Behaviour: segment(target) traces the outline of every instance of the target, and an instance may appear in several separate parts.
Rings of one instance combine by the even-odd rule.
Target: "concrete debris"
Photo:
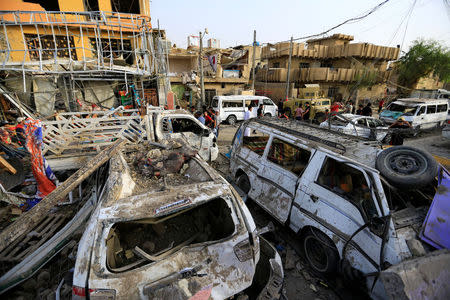
[[[414,257],[418,257],[423,256],[426,254],[426,251],[423,245],[419,240],[415,239],[410,239],[406,241],[407,245]]]
[[[285,262],[284,266],[286,270],[294,269],[296,265],[296,260],[297,262],[298,257],[295,252],[291,247],[289,247],[286,252]]]

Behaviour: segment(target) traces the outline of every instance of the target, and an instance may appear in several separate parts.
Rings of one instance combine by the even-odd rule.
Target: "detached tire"
[[[376,163],[376,167],[384,178],[394,186],[402,188],[419,188],[431,183],[438,173],[438,164],[430,154],[419,149],[405,146],[396,146],[384,150],[377,158]]]
[[[304,235],[302,241],[302,246],[307,260],[310,266],[317,272],[325,275],[334,273],[337,271],[339,260],[339,254],[334,243],[330,239],[330,238],[320,231],[315,229],[311,228]]]

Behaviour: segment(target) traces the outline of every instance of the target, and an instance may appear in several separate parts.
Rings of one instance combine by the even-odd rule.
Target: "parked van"
[[[246,110],[249,105],[255,106],[253,114],[256,116],[256,110],[260,104],[264,104],[264,116],[273,117],[277,116],[278,112],[278,108],[270,98],[263,96],[233,95],[235,96],[215,96],[212,102],[212,106],[214,110],[219,110],[221,119],[228,122],[231,125],[235,124],[237,121],[244,120],[244,115]]]
[[[448,99],[433,99],[411,98],[407,98],[394,101],[387,106],[381,113],[379,118],[388,124],[392,124],[397,119],[401,116],[412,125],[414,129],[430,129],[438,126],[442,127],[447,119],[449,107]]]
[[[374,299],[388,298],[382,284],[377,278],[379,272],[410,258],[423,255],[428,251],[450,247],[448,224],[443,226],[432,216],[440,216],[443,225],[444,208],[437,208],[447,203],[450,196],[449,183],[450,177],[445,168],[439,166],[430,154],[412,147],[398,146],[382,150],[377,142],[362,142],[358,138],[300,122],[277,119],[252,119],[242,123],[233,140],[230,161],[230,171],[238,186],[244,193],[281,223],[291,228],[296,234],[307,261],[315,271],[325,274],[340,273],[346,281],[365,282]],[[431,282],[439,279],[426,277]],[[244,135],[244,131],[251,132],[250,136]],[[420,254],[417,248],[426,249]],[[440,230],[434,230],[433,226],[439,226]]]

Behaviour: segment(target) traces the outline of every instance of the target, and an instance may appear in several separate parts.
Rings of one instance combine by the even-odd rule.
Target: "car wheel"
[[[232,115],[231,115],[229,116],[228,116],[227,120],[228,124],[233,125],[235,125],[237,120],[236,116]]]
[[[236,183],[239,188],[246,194],[248,194],[251,188],[250,181],[247,175],[244,173],[237,178],[237,182]]]
[[[382,151],[376,160],[376,167],[384,178],[395,186],[403,188],[418,188],[429,184],[436,176],[438,172],[438,164],[430,154],[419,149],[405,146],[395,146]]]
[[[271,117],[273,116],[269,113],[264,114],[265,117]]]
[[[333,242],[325,234],[320,231],[316,229],[310,228],[304,235],[302,242],[303,249],[307,260],[310,266],[316,271],[322,274],[331,274],[336,272],[338,266],[339,260],[339,254]]]

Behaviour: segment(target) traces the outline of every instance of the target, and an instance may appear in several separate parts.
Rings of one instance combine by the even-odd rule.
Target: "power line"
[[[409,14],[405,28],[404,34],[402,40],[402,42],[400,48],[400,53],[403,46],[406,35],[409,23],[409,21],[413,11],[416,4],[417,0],[414,0],[414,1]]]

